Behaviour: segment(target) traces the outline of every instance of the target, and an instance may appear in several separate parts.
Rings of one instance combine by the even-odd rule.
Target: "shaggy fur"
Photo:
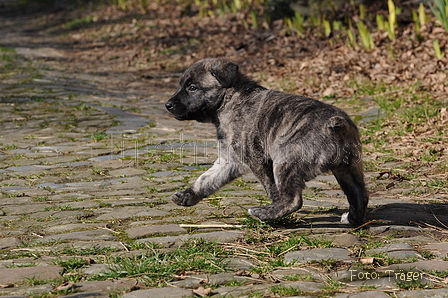
[[[265,206],[254,207],[249,210],[250,214],[262,220],[271,220],[283,217],[301,208],[302,204],[302,191],[306,182],[327,171],[332,171],[348,199],[350,206],[349,212],[343,215],[342,222],[358,225],[363,222],[368,202],[368,196],[364,185],[360,138],[357,128],[345,112],[333,106],[314,99],[266,89],[240,73],[236,64],[224,59],[206,59],[196,63],[185,72],[180,81],[180,88],[166,103],[167,110],[178,120],[194,120],[215,124],[221,153],[213,166],[196,180],[190,188],[172,195],[172,200],[179,205],[188,206],[194,205],[234,179],[249,171],[253,172],[263,185],[272,203]]]

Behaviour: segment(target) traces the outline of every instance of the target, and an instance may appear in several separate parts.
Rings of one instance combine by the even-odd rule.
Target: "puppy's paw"
[[[278,214],[274,213],[272,209],[265,206],[261,207],[254,207],[249,209],[248,211],[250,215],[258,218],[263,221],[274,220],[279,218]]]
[[[188,189],[176,193],[171,196],[171,200],[178,205],[183,206],[192,206],[197,204],[202,198],[203,197],[197,196],[189,187]]]
[[[347,213],[343,213],[341,217],[341,223],[346,224],[350,224],[348,217],[349,216],[349,212],[345,212]]]

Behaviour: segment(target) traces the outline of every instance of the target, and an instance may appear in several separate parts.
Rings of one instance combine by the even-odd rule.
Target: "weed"
[[[433,0],[435,7],[430,3],[430,7],[435,16],[445,29],[447,32],[448,30],[448,0]]]
[[[394,4],[393,0],[388,0],[388,8],[389,12],[388,21],[386,21],[384,25],[387,32],[388,32],[388,36],[391,41],[395,40],[395,31],[397,24],[397,11]]]
[[[444,53],[442,52],[440,48],[439,41],[440,40],[436,39],[433,42],[433,46],[435,53],[437,59],[440,60],[444,57]]]
[[[419,254],[421,254],[423,258],[427,259],[431,259],[435,258],[435,256],[433,252],[424,250],[419,252],[421,253]]]
[[[158,188],[155,186],[147,186],[147,189],[149,193],[155,193],[159,192]]]
[[[331,292],[337,291],[345,286],[344,285],[344,284],[340,282],[330,279],[327,282],[326,287],[325,285],[325,290]]]
[[[16,145],[14,144],[10,144],[5,146],[2,148],[2,151],[7,151],[16,149],[20,148]]]
[[[303,294],[301,289],[289,286],[285,286],[279,285],[271,288],[271,290],[272,294],[280,296],[295,296]]]
[[[357,23],[357,27],[360,35],[360,39],[363,46],[366,50],[370,51],[374,49],[375,47],[372,37],[369,31],[362,21],[360,21]]]
[[[425,270],[425,272],[431,275],[435,276],[439,278],[448,278],[448,270],[443,271],[431,270]]]
[[[35,277],[29,277],[31,278],[25,277],[25,283],[30,286],[35,286],[47,284],[51,282],[52,281],[36,279]]]
[[[245,284],[245,280],[238,281],[238,280],[233,279],[229,281],[228,281],[223,284],[218,285],[221,286],[240,286],[244,284]]]
[[[289,275],[282,277],[286,280],[293,281],[314,281],[314,279],[311,275],[295,274],[291,274],[293,275]]]
[[[73,257],[65,259],[59,257],[58,259],[54,261],[54,264],[63,267],[66,271],[67,272],[71,272],[76,269],[86,267],[90,264],[87,260],[77,257]]]
[[[57,253],[57,255],[63,254],[68,255],[88,256],[89,255],[107,255],[117,250],[114,249],[109,247],[100,247],[95,245],[89,248],[82,248],[69,246],[65,246],[62,250]],[[83,264],[82,260],[74,260],[70,261],[73,263],[77,263],[81,265]]]
[[[75,106],[75,109],[82,111],[86,111],[91,109],[91,106],[86,104],[82,102]]]
[[[265,297],[265,295],[259,292],[250,292],[247,296],[247,298],[261,298]]]
[[[340,262],[332,258],[328,258],[330,259],[326,259],[317,261],[311,261],[310,264],[316,265],[324,269],[329,272],[337,267],[339,263]]]
[[[182,246],[171,252],[160,252],[155,250],[151,250],[132,256],[118,256],[110,257],[109,263],[111,264],[111,272],[98,275],[94,278],[101,279],[127,277],[133,277],[139,279],[148,286],[160,286],[174,279],[174,276],[186,271],[193,271],[213,273],[222,272],[226,271],[224,259],[228,254],[224,249],[214,243],[205,241],[201,239],[193,239],[185,242]]]
[[[5,268],[14,268],[31,267],[35,267],[38,265],[35,263],[13,263],[15,264],[5,266]]]
[[[96,167],[92,168],[92,174],[97,175],[104,176],[108,173],[107,172],[106,170],[102,170]]]
[[[300,36],[303,36],[306,30],[305,31],[304,24],[304,17],[297,11],[296,11],[294,16],[292,19],[288,18],[285,19],[286,26],[291,30],[295,32]]]
[[[100,131],[102,132],[98,132],[92,135],[91,138],[92,139],[97,142],[102,141],[100,140],[106,139],[110,137],[105,131]]]
[[[428,282],[424,282],[423,280],[419,279],[414,279],[410,281],[408,281],[396,280],[395,282],[397,286],[401,289],[406,290],[428,289],[432,288],[432,284]]]

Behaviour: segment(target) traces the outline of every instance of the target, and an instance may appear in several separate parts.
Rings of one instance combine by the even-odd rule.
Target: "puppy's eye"
[[[198,87],[195,85],[191,85],[186,89],[190,92],[193,92],[198,90]]]

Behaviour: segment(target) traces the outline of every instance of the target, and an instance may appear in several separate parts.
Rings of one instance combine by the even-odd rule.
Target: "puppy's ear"
[[[211,64],[210,71],[212,75],[216,78],[223,87],[228,88],[232,87],[234,82],[235,82],[239,69],[238,65],[232,62],[225,60],[220,60],[218,59]]]

